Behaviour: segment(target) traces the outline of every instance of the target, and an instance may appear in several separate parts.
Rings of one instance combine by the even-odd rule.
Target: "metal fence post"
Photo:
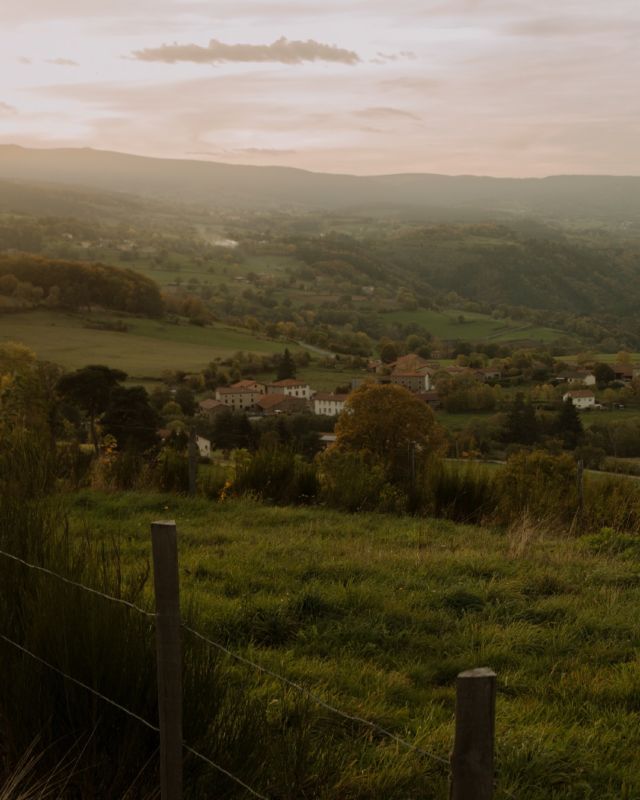
[[[456,683],[456,710],[455,739],[451,762],[450,800],[492,800],[494,793],[494,757],[496,674],[489,668],[479,668],[459,673]]]
[[[179,601],[179,583],[176,522],[154,522],[151,526],[155,592],[158,701],[160,736],[160,776],[162,800],[182,800],[182,660],[180,631],[181,627]]]

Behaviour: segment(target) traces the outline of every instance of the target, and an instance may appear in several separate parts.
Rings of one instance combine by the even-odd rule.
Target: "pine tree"
[[[278,364],[276,380],[283,380],[297,377],[296,376],[296,366],[290,351],[286,348]]]
[[[539,433],[537,420],[534,409],[530,402],[525,402],[523,393],[518,393],[508,413],[505,433],[505,437],[508,442],[513,442],[526,445],[534,444],[538,439]]]
[[[555,428],[562,438],[563,442],[563,446],[567,449],[575,449],[582,438],[584,431],[580,416],[571,399],[567,398],[563,403],[556,420]]]

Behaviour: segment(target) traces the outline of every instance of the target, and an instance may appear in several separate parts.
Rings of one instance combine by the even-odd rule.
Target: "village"
[[[476,368],[455,363],[441,364],[410,352],[387,364],[378,359],[370,359],[367,363],[367,376],[351,378],[350,383],[333,392],[315,390],[308,380],[290,377],[270,382],[247,378],[219,388],[198,402],[198,416],[212,424],[220,413],[241,413],[251,420],[282,415],[312,415],[323,418],[336,418],[343,412],[350,392],[365,383],[394,384],[404,387],[436,412],[443,409],[443,394],[453,385],[484,385],[489,389],[495,387],[500,391],[506,380],[505,371],[498,366]],[[620,400],[620,390],[631,391],[634,382],[640,375],[640,366],[626,360],[610,365],[601,365],[597,368],[577,367],[568,370],[565,362],[559,362],[549,375],[544,385],[549,391],[542,400],[535,391],[537,387],[526,387],[526,395],[538,410],[549,409],[561,402],[570,402],[578,412],[601,411],[625,408]],[[201,457],[210,457],[213,445],[206,437],[198,436],[198,443]],[[331,432],[323,432],[320,438],[325,447],[336,438]],[[511,404],[511,397],[508,393],[504,402]]]

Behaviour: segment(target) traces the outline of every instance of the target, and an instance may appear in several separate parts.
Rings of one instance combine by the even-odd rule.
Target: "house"
[[[209,422],[213,422],[216,416],[227,408],[226,404],[214,398],[208,398],[199,402],[199,415],[207,417]]]
[[[292,397],[301,398],[307,400],[311,399],[312,393],[311,387],[305,381],[293,379],[284,379],[267,385],[266,390],[267,394],[283,394]]]
[[[198,448],[199,454],[201,458],[210,458],[212,451],[211,441],[207,439],[198,435],[196,437],[196,443]]]
[[[615,380],[620,381],[630,381],[635,378],[640,376],[640,367],[637,365],[622,363],[612,364],[612,369],[615,376]]]
[[[322,445],[325,449],[337,441],[337,435],[334,433],[321,433],[319,438]]]
[[[431,366],[430,362],[415,353],[411,353],[400,357],[393,363],[389,365],[393,372],[415,372],[420,371]]]
[[[438,409],[441,404],[440,398],[437,391],[433,390],[431,391],[419,392],[418,397],[429,405],[433,409]]]
[[[590,390],[584,389],[586,390],[575,390],[567,392],[563,395],[563,401],[565,402],[570,399],[573,405],[579,410],[583,410],[593,408],[595,405],[595,394]]]
[[[344,409],[345,403],[348,397],[346,394],[324,393],[318,392],[313,397],[313,413],[317,415],[336,416],[340,414]]]
[[[238,389],[250,390],[257,393],[266,394],[266,388],[265,384],[256,381],[252,379],[243,379],[231,385],[229,388]]]
[[[561,381],[570,385],[577,385],[581,384],[587,386],[592,386],[596,385],[596,378],[594,374],[586,370],[580,370],[576,371],[572,371],[560,373],[558,377]]]
[[[419,371],[402,371],[394,370],[391,374],[390,379],[391,383],[403,386],[413,392],[418,392],[429,391],[431,388],[431,378],[427,368]]]
[[[272,394],[263,395],[258,398],[255,404],[255,410],[266,416],[281,414],[303,413],[308,411],[308,403],[304,398],[294,397],[282,393]]]
[[[216,399],[233,410],[244,410],[253,408],[260,397],[264,396],[264,393],[251,388],[237,387],[231,386],[216,389]]]
[[[475,370],[475,374],[478,379],[484,382],[489,382],[501,379],[501,370],[496,368],[482,368]]]

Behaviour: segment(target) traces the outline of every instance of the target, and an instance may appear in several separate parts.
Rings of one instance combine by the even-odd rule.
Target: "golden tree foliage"
[[[444,443],[443,432],[436,422],[431,408],[422,400],[400,385],[366,383],[351,394],[335,428],[337,449],[368,452],[389,469],[390,475],[397,476],[406,473],[408,460],[418,467],[433,457],[441,454]]]

